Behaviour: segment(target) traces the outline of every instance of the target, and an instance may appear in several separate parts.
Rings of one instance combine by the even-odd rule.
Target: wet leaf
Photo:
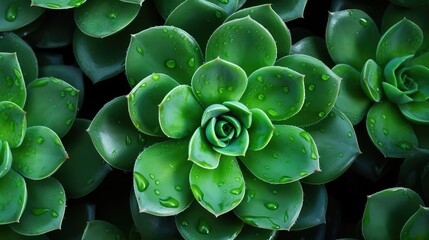
[[[95,220],[88,222],[85,229],[83,233],[82,240],[88,240],[98,238],[108,240],[123,240],[127,239],[125,234],[116,226],[108,222],[101,220]]]
[[[8,101],[12,102],[16,104],[21,108],[23,108],[26,98],[26,91],[25,84],[22,73],[21,68],[18,61],[16,53],[0,53],[0,101]]]
[[[27,200],[27,190],[26,183],[23,177],[11,169],[8,173],[0,178],[0,193],[2,197],[0,200],[0,223],[1,225],[17,222],[19,221],[23,213]]]
[[[30,2],[26,0],[18,0],[20,1],[12,0],[3,0],[0,4],[0,12],[3,13],[0,19],[0,32],[4,32],[14,30],[25,26],[29,24],[41,16],[45,10],[41,8],[36,7],[32,7]]]
[[[0,123],[0,139],[3,141],[7,141],[10,148],[15,148],[21,145],[21,144],[24,139],[26,131],[27,124],[26,115],[25,113],[19,106],[12,102],[6,101],[0,101],[0,116],[1,114]]]

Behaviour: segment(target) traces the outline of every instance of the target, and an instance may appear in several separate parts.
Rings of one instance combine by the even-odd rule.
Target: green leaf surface
[[[0,234],[4,239],[21,240],[49,240],[49,239],[45,234],[41,235],[33,236],[25,236],[18,233],[13,230],[7,225],[1,225],[0,228]]]
[[[179,231],[183,238],[188,239],[234,239],[238,235],[242,228],[243,224],[234,214],[230,213],[220,216],[216,217],[209,212],[198,204],[199,203],[194,202],[188,209],[176,216],[176,225]]]
[[[406,1],[396,0],[390,0],[390,2],[394,4],[402,7],[411,8],[416,8],[429,4],[429,1],[427,0],[410,0]]]
[[[413,190],[422,195],[424,190],[423,191],[424,186],[422,184],[421,180],[424,174],[425,169],[429,164],[429,150],[425,149],[418,148],[414,148],[410,153],[405,159],[401,165],[399,173],[398,185],[413,189]]]
[[[328,50],[334,62],[338,64],[341,63],[350,65],[356,69],[360,70],[364,64],[369,59],[375,59],[375,54],[378,42],[380,38],[380,34],[376,25],[372,18],[362,11],[357,9],[350,9],[336,12],[329,14],[328,23],[326,29],[326,42]]]
[[[292,226],[291,230],[301,230],[311,228],[318,225],[327,223],[325,217],[328,205],[328,196],[324,185],[311,185],[303,184],[302,186],[304,194],[304,200],[302,208],[297,220],[293,226]]]
[[[25,136],[27,124],[26,114],[19,106],[12,102],[6,101],[0,101],[0,116],[1,114],[0,123],[0,140],[8,142],[10,148],[15,148],[20,146]]]
[[[0,193],[2,197],[0,200],[0,224],[2,225],[17,222],[19,221],[24,211],[26,205],[27,199],[27,190],[26,183],[23,177],[11,169],[7,174],[0,178]]]
[[[144,147],[150,146],[154,143],[159,141],[160,139],[140,133],[133,125],[128,115],[127,108],[127,100],[123,95],[110,101],[103,106],[96,115],[88,128],[88,132],[93,144],[103,159],[112,166],[119,169],[127,171],[131,171],[134,166],[135,160]]]
[[[238,240],[258,239],[263,240],[272,240],[276,238],[278,231],[266,229],[263,229],[246,224],[245,224],[243,228],[235,239]]]
[[[0,178],[1,178],[7,174],[11,168],[12,164],[12,159],[13,161],[12,154],[8,143],[9,142],[0,140]]]
[[[206,52],[206,61],[209,61],[219,57],[227,61],[237,64],[249,75],[259,68],[273,65],[277,56],[276,45],[275,40],[266,28],[248,16],[243,18],[232,20],[223,24],[213,32],[207,43]],[[242,51],[242,49],[246,49],[246,51]]]
[[[27,114],[27,118],[28,126],[39,126],[39,125],[48,127],[56,132],[60,138],[68,132],[72,125],[77,113],[77,107],[79,91],[69,84],[62,80],[52,77],[43,77],[35,80],[28,85],[27,90],[27,101],[24,108]]]
[[[195,198],[204,208],[217,217],[228,212],[237,206],[243,200],[245,189],[245,184],[243,176],[238,163],[235,157],[227,156],[222,156],[216,169],[206,169],[194,164],[192,167],[189,178],[191,189]]]
[[[249,140],[249,135],[247,129],[242,129],[241,133],[228,144],[227,146],[223,147],[213,146],[213,149],[222,154],[222,155],[233,156],[243,156],[245,155],[249,145],[250,139]]]
[[[155,144],[145,149],[137,158],[134,169],[134,192],[136,195],[139,207],[139,211],[149,213],[158,216],[169,216],[177,214],[187,208],[193,199],[192,193],[190,189],[189,180],[189,173],[193,163],[187,160],[187,149],[189,141],[185,140],[170,140]]]
[[[190,137],[194,132],[198,128],[203,111],[203,108],[195,97],[190,86],[180,85],[171,90],[164,98],[159,105],[159,123],[164,134],[171,138],[177,138]]]
[[[257,108],[249,109],[252,113],[252,126],[248,129],[249,137],[249,149],[255,151],[263,149],[268,144],[272,137],[274,132],[274,127],[269,118],[263,111]]]
[[[64,9],[75,8],[80,6],[86,2],[86,0],[57,0],[54,2],[53,2],[49,0],[31,0],[31,6],[39,7],[43,8],[52,9]]]
[[[415,54],[422,44],[423,40],[423,33],[419,26],[407,19],[403,19],[394,25],[385,32],[381,38],[378,44],[376,54],[376,60],[379,65],[383,67],[391,60],[398,57]]]
[[[248,79],[248,85],[244,94],[240,100],[245,105],[250,108],[258,108],[264,111],[270,119],[274,121],[285,120],[290,118],[299,112],[303,105],[305,97],[304,92],[304,75],[294,71],[286,67],[274,66],[259,68],[251,74]]]
[[[425,124],[429,123],[429,103],[426,101],[416,102],[418,101],[414,101],[409,103],[399,105],[399,108],[404,117],[410,121],[418,123],[422,123]]]
[[[212,169],[216,168],[219,164],[221,154],[213,149],[213,145],[207,140],[205,132],[200,126],[194,133],[191,138],[189,144],[188,155],[188,159],[198,165],[204,168],[208,169]]]
[[[60,139],[56,133],[47,127],[41,126],[35,126],[27,128],[23,142],[18,148],[12,149],[13,159],[13,169],[27,178],[34,180],[38,180],[46,178],[52,175],[64,163],[68,156]]]
[[[221,104],[226,101],[238,101],[242,96],[247,86],[247,76],[243,69],[242,69],[237,65],[219,58],[217,58],[204,64],[197,69],[192,77],[191,82],[192,89],[194,94],[203,107],[207,107],[213,104]]]
[[[124,28],[133,21],[133,20],[138,14],[140,9],[140,5],[126,3],[116,0],[92,0],[77,8],[74,12],[74,18],[77,26],[81,31],[89,36],[100,38],[106,37],[116,33]]]
[[[246,184],[246,192],[243,201],[234,209],[234,213],[245,223],[259,228],[275,230],[290,230],[290,229],[297,219],[303,205],[303,190],[300,183],[298,181],[287,184],[269,184],[258,179],[247,171],[243,171]]]
[[[407,156],[412,148],[418,144],[416,135],[415,134],[410,123],[402,116],[400,112],[391,102],[383,101],[372,106],[367,115],[366,126],[369,136],[374,144],[383,154],[386,157],[402,158]]]
[[[323,119],[332,109],[336,101],[339,91],[341,78],[340,78],[322,62],[319,60],[309,56],[298,54],[282,57],[275,63],[277,65],[289,68],[305,76],[304,80],[305,90],[305,99],[304,104],[300,111],[297,114],[285,121],[285,123],[300,126],[311,125]]]
[[[28,200],[24,211],[19,223],[15,223],[10,226],[13,230],[23,235],[31,236],[38,235],[58,229],[60,229],[63,218],[65,213],[66,199],[63,187],[61,185],[58,181],[53,178],[47,178],[39,181],[26,181],[28,192]]]
[[[320,160],[319,158],[321,172],[316,172],[301,181],[306,183],[317,184],[327,183],[337,178],[345,172],[349,168],[361,151],[360,151],[355,131],[353,126],[344,114],[338,110],[334,108],[325,119],[314,125],[305,128],[313,138],[317,146],[318,151],[320,155]]]
[[[9,53],[1,52],[0,55],[0,101],[9,101],[14,103],[23,108],[26,98],[26,91],[25,84],[20,66],[17,57],[16,53]]]
[[[397,187],[395,188],[389,188],[373,194],[369,196],[364,210],[362,222],[362,232],[365,239],[397,239],[399,236],[403,226],[406,222],[419,208],[423,203],[419,195],[410,189]]]
[[[335,103],[335,107],[339,110],[344,113],[353,125],[356,125],[364,119],[370,107],[372,102],[368,98],[361,89],[360,78],[360,72],[348,65],[344,64],[338,64],[332,69],[334,73],[338,75],[342,79],[341,81],[339,93],[337,99]],[[353,105],[353,108],[349,107]]]
[[[103,180],[106,175],[112,170],[98,153],[91,141],[90,137],[86,130],[91,123],[91,121],[77,118],[70,131],[62,140],[64,145],[67,150],[69,158],[67,160],[59,169],[55,174],[55,176],[62,184],[67,193],[67,198],[79,198],[88,194],[94,190]],[[79,172],[79,178],[76,178],[76,173]]]
[[[429,231],[427,227],[429,224],[429,208],[421,206],[420,207],[408,220],[403,227],[400,234],[401,240],[410,239],[424,239],[429,238]]]
[[[189,84],[192,76],[195,71],[203,62],[201,49],[193,37],[186,32],[178,28],[170,26],[157,26],[142,31],[136,34],[131,36],[131,40],[127,52],[125,63],[125,69],[128,80],[131,86],[135,86],[140,80],[153,73],[163,73],[171,77],[182,84]]]
[[[302,39],[298,41],[292,45],[290,53],[293,54],[302,54],[310,56],[318,59],[325,63],[326,65],[330,67],[334,65],[333,61],[331,58],[327,49],[325,40],[323,38],[316,36],[310,36]]]
[[[17,35],[11,32],[2,32],[0,35],[0,52],[7,52],[11,53],[16,52],[17,57],[19,62],[22,73],[22,77],[24,78],[26,85],[32,81],[37,78],[38,74],[38,62],[35,54],[32,48],[21,38]]]
[[[378,102],[380,101],[383,95],[382,88],[382,82],[384,81],[383,70],[374,60],[370,59],[369,59],[365,63],[362,69],[361,76],[361,87],[366,96],[373,101]]]
[[[109,240],[123,240],[127,239],[125,234],[116,226],[106,221],[100,220],[95,220],[88,222],[82,236],[82,240],[100,239]]]
[[[240,158],[246,167],[257,177],[262,180],[269,183],[283,184],[299,180],[316,171],[320,171],[319,166],[319,155],[314,141],[310,134],[302,129],[294,126],[282,125],[274,125],[274,134],[267,146],[263,149],[259,151],[250,151],[245,156]]]
[[[27,0],[3,0],[0,4],[0,11],[3,17],[0,18],[0,32],[4,32],[14,30],[25,26],[29,24],[41,16],[45,10],[41,8],[31,6],[30,2]]]
[[[295,19],[302,18],[303,18],[304,10],[307,3],[307,0],[278,0],[274,2],[273,1],[265,0],[247,0],[245,6],[252,5],[269,4],[267,3],[272,4],[272,7],[283,20],[283,21],[287,22]]]
[[[289,30],[280,16],[274,11],[272,7],[276,6],[276,3],[271,4],[265,4],[251,7],[240,10],[234,13],[225,20],[228,21],[249,16],[256,21],[266,28],[270,33],[276,42],[277,50],[277,54],[278,58],[288,55],[290,53],[291,43],[291,35]]]
[[[169,25],[174,26],[180,28],[184,30],[194,37],[201,47],[205,47],[210,36],[216,28],[220,26],[224,21],[229,14],[221,7],[212,3],[212,2],[204,0],[188,0],[183,2],[173,10],[166,20],[165,25]],[[230,2],[232,3],[235,1],[231,0]],[[221,2],[216,0],[217,3]]]
[[[167,18],[174,9],[183,2],[186,0],[156,0],[158,1],[154,1],[157,9],[161,16],[165,19],[167,19]]]

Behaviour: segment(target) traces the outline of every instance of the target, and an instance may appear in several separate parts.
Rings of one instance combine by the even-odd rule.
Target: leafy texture
[[[23,108],[26,98],[26,91],[25,84],[20,66],[17,57],[16,53],[0,53],[0,101],[10,101],[16,104],[21,108]]]
[[[3,32],[14,30],[24,26],[36,20],[39,16],[43,14],[44,10],[43,8],[32,7],[29,1],[4,0],[0,5],[0,12],[4,13],[4,17],[0,18],[0,31]]]

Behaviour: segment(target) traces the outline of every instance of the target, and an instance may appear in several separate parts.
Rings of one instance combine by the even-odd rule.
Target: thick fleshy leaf
[[[142,134],[135,128],[128,116],[127,107],[127,100],[123,95],[112,100],[102,107],[96,115],[88,128],[88,132],[97,151],[105,161],[114,167],[122,170],[129,171],[133,170],[134,163],[136,158],[143,148],[151,145],[156,142],[160,141],[160,139]]]
[[[159,105],[159,124],[164,134],[171,138],[181,138],[191,136],[198,127],[200,123],[200,120],[204,110],[193,94],[191,87],[185,85],[181,85],[176,87],[167,94]]]
[[[303,206],[297,220],[293,226],[292,225],[292,230],[299,230],[306,229],[322,224],[326,223],[325,217],[328,205],[328,196],[324,185],[311,185],[303,184],[302,186],[304,194],[304,199]]]
[[[408,220],[403,227],[400,234],[402,240],[403,239],[425,239],[429,238],[429,230],[427,227],[429,224],[429,208],[421,206],[420,207]]]
[[[421,30],[418,25],[407,19],[403,19],[390,28],[384,33],[379,42],[377,47],[376,56],[376,60],[379,65],[383,67],[391,60],[398,57],[415,54],[420,47],[423,41],[423,34]]]
[[[252,112],[252,123],[251,128],[247,129],[249,134],[249,149],[255,151],[261,150],[268,144],[272,137],[274,131],[274,127],[269,118],[263,111],[257,108],[249,110]]]
[[[106,221],[102,220],[95,220],[88,222],[82,236],[82,240],[100,239],[111,240],[125,240],[127,239],[125,234],[123,233],[121,229],[114,225]]]
[[[194,133],[190,140],[189,144],[188,155],[188,159],[196,164],[201,167],[208,169],[213,169],[217,167],[220,159],[221,153],[214,150],[212,145],[205,136],[205,132],[200,126]]]
[[[305,128],[313,138],[317,146],[318,151],[320,155],[320,166],[321,172],[317,172],[301,180],[306,183],[317,184],[322,184],[334,180],[346,171],[351,165],[360,153],[359,147],[356,134],[352,125],[345,115],[341,112],[334,108],[324,120],[314,125]]]
[[[238,119],[241,124],[246,128],[250,128],[252,121],[251,111],[243,104],[239,102],[229,101],[225,102],[222,104],[231,110],[230,115]]]
[[[184,31],[178,28],[169,26],[159,26],[147,29],[131,36],[131,40],[127,52],[125,65],[125,69],[130,86],[135,86],[140,80],[153,73],[163,73],[171,77],[182,84],[189,84],[194,71],[203,63],[201,50],[194,38]]]
[[[35,235],[39,235],[53,230],[60,229],[63,218],[65,213],[66,199],[63,187],[61,185],[58,181],[53,178],[46,178],[46,179],[35,181],[30,180],[26,181],[28,192],[28,200],[24,211],[18,223],[11,224],[10,227],[15,231],[21,234],[30,236]]]
[[[279,230],[290,230],[290,229],[297,219],[303,205],[303,190],[300,183],[298,181],[287,184],[271,184],[261,181],[257,178],[247,171],[243,170],[243,174],[245,178],[246,186],[246,192],[243,201],[234,209],[234,213],[244,222],[250,225],[264,229]]]
[[[11,168],[12,164],[12,154],[8,143],[9,142],[0,140],[0,178],[1,178],[7,174]]]
[[[61,182],[67,193],[67,198],[78,198],[86,195],[91,192],[102,182],[104,178],[111,170],[110,166],[108,165],[98,153],[91,141],[91,139],[86,130],[91,123],[91,121],[77,118],[70,131],[62,140],[66,149],[67,149],[69,159],[61,166],[54,176]],[[76,178],[76,172],[79,172],[79,178]]]
[[[23,108],[26,98],[26,91],[25,84],[24,80],[22,76],[22,72],[18,61],[16,53],[5,53],[1,52],[0,55],[0,101],[9,101],[14,103]]]
[[[214,169],[206,169],[193,164],[189,178],[191,189],[195,198],[204,208],[217,217],[224,214],[237,206],[242,200],[244,196],[245,184],[243,176],[238,163],[235,157],[227,156],[222,156],[218,167]]]
[[[396,5],[409,8],[417,8],[421,6],[423,6],[429,4],[429,1],[427,0],[409,0],[405,1],[397,0],[390,0],[390,2]]]
[[[69,84],[62,80],[52,77],[45,77],[37,79],[29,84],[27,88],[27,101],[24,108],[27,114],[27,118],[28,126],[37,126],[39,125],[48,127],[56,132],[61,138],[68,132],[72,125],[77,113],[77,107],[79,91]]]
[[[316,171],[320,171],[319,166],[319,155],[314,141],[310,134],[298,127],[285,125],[274,125],[275,129],[274,134],[267,146],[263,149],[259,151],[249,151],[245,157],[239,157],[242,161],[251,172],[260,179],[269,183],[287,183],[301,179]]]
[[[273,65],[277,56],[276,45],[275,40],[266,28],[248,16],[243,18],[232,20],[223,24],[213,32],[207,43],[206,52],[206,61],[209,61],[219,57],[227,61],[237,64],[249,75],[254,71],[262,67]],[[246,51],[242,51],[242,49],[246,49]]]
[[[228,17],[226,21],[241,18],[248,16],[255,20],[267,29],[273,37],[276,42],[277,50],[277,56],[280,57],[286,56],[290,53],[291,43],[291,35],[289,30],[279,15],[274,11],[272,7],[276,5],[275,3],[271,4],[265,4],[251,7],[240,10],[234,13]]]
[[[57,0],[54,2],[47,0],[31,0],[31,5],[34,6],[43,8],[54,9],[66,9],[78,7],[82,5],[82,4],[86,2],[86,0]]]
[[[40,68],[39,76],[42,77],[54,77],[62,80],[66,82],[76,88],[79,92],[78,103],[79,109],[80,109],[83,103],[84,97],[84,82],[82,73],[81,69],[78,68],[74,66],[68,65],[48,65]]]
[[[380,34],[376,25],[372,18],[362,11],[357,9],[350,9],[336,12],[330,14],[328,20],[326,31],[326,40],[328,51],[336,64],[342,63],[349,65],[356,69],[360,70],[368,59],[375,59],[375,54],[378,42],[380,38]]]
[[[137,4],[139,4],[141,6],[145,0],[120,0],[120,1],[128,3]]]
[[[429,123],[429,103],[426,101],[418,102],[414,101],[409,103],[399,105],[399,108],[405,118],[413,122],[426,124]]]
[[[245,224],[239,235],[234,239],[239,240],[257,239],[266,240],[272,240],[276,238],[278,231],[275,230],[263,229],[246,224]]]
[[[429,165],[429,150],[425,149],[418,148],[414,148],[410,153],[405,159],[401,165],[399,175],[398,185],[410,188],[422,195],[424,190],[423,191],[424,186],[422,184],[421,179],[424,173],[425,167]]]
[[[228,1],[222,0],[208,0],[208,2],[210,2],[220,7],[229,15],[235,12],[238,8],[238,6],[239,0],[226,0]]]
[[[39,67],[43,67],[49,65],[61,65],[65,64],[64,61],[64,57],[62,54],[49,51],[38,51],[37,54],[37,59]]]
[[[232,156],[245,156],[247,150],[249,145],[250,140],[249,139],[249,135],[247,129],[242,129],[241,133],[230,142],[227,146],[223,147],[213,146],[213,149],[223,155]]]
[[[304,54],[318,59],[325,63],[326,65],[330,67],[334,65],[334,64],[328,51],[327,50],[326,44],[324,39],[320,37],[314,36],[310,36],[304,38],[293,44],[291,50],[291,54]]]
[[[405,93],[398,88],[391,84],[386,82],[383,82],[382,84],[383,90],[388,100],[389,100],[393,103],[398,104],[405,104],[413,101],[414,100]]]
[[[190,189],[189,180],[189,173],[193,162],[187,161],[187,149],[189,141],[185,140],[171,140],[155,144],[145,149],[137,158],[134,169],[134,191],[136,195],[140,211],[152,214],[158,216],[169,216],[177,214],[187,208],[193,199],[192,193]]]
[[[194,37],[201,47],[205,47],[209,38],[213,31],[223,23],[226,18],[228,14],[223,8],[214,4],[209,1],[203,0],[188,0],[183,2],[173,10],[166,20],[165,25],[169,25],[174,26],[180,28],[184,30]],[[235,1],[229,1],[232,3]]]
[[[264,0],[247,0],[245,6],[252,5],[268,4],[272,4],[273,9],[274,9],[281,18],[286,22],[303,17],[304,10],[307,2],[307,0],[283,0],[272,2],[274,1]]]
[[[271,120],[275,121],[288,119],[298,113],[303,106],[305,97],[304,92],[304,75],[285,67],[275,66],[271,66],[257,69],[249,76],[248,85],[244,94],[240,101],[250,108],[258,108],[264,111]]]
[[[332,109],[336,101],[339,91],[341,78],[339,77],[322,62],[319,60],[309,56],[298,54],[287,56],[277,61],[276,64],[285,67],[289,68],[305,76],[304,80],[305,90],[305,99],[304,104],[300,111],[291,118],[285,121],[288,124],[299,126],[311,125],[323,119]]]
[[[360,72],[348,65],[344,64],[339,64],[332,69],[334,73],[338,75],[342,79],[341,81],[339,93],[337,99],[335,103],[335,107],[339,110],[344,113],[353,125],[356,125],[363,120],[365,116],[371,105],[370,99],[361,91],[360,76]],[[353,108],[349,107],[353,105]]]
[[[166,19],[175,8],[183,2],[186,0],[157,0],[156,2],[155,0],[155,5],[158,11],[163,18]]]
[[[412,148],[418,144],[416,135],[415,134],[410,123],[403,117],[398,109],[391,103],[387,101],[383,101],[372,106],[367,115],[366,126],[369,136],[374,144],[383,154],[386,157],[402,158],[407,156]]]
[[[46,234],[39,235],[35,236],[25,236],[18,233],[13,230],[7,225],[1,225],[0,228],[0,234],[4,239],[23,240],[48,240],[51,238],[48,238]]]
[[[11,53],[16,52],[17,56],[25,83],[27,84],[37,78],[38,74],[38,62],[34,52],[32,48],[22,39],[17,35],[11,32],[2,32],[0,35],[0,52],[7,52]]]
[[[382,88],[382,83],[384,80],[383,74],[383,70],[381,68],[374,60],[370,59],[366,61],[362,69],[361,78],[361,87],[366,96],[373,101],[378,102],[380,101],[383,95]]]
[[[14,30],[25,26],[29,24],[38,18],[44,11],[44,9],[31,6],[30,2],[25,0],[15,1],[17,0],[3,0],[0,4],[0,12],[2,12],[2,18],[0,18],[0,32],[4,32]]]
[[[101,38],[109,36],[121,30],[131,23],[132,21],[137,15],[140,9],[140,5],[126,3],[116,0],[90,0],[75,10],[74,15],[76,24],[81,31],[86,34],[93,37]]]
[[[218,58],[215,59],[204,64],[198,68],[192,77],[191,84],[194,94],[202,106],[206,107],[216,103],[220,104],[226,101],[237,101],[242,97],[247,85],[247,75],[240,67],[234,64]]]
[[[23,142],[18,148],[12,149],[13,159],[13,169],[29,179],[38,180],[46,178],[53,174],[64,162],[68,156],[60,139],[56,133],[47,127],[41,126],[35,126],[27,128]]]
[[[179,231],[183,238],[188,239],[234,239],[238,235],[242,228],[243,224],[234,214],[230,213],[220,216],[216,217],[209,212],[198,204],[199,203],[194,202],[188,209],[176,216],[176,225]]]
[[[364,210],[362,222],[362,232],[365,239],[396,239],[400,234],[402,227],[411,216],[418,210],[420,205],[423,205],[423,202],[418,194],[410,189],[397,187],[395,188],[389,188],[373,194],[369,196]]]
[[[1,114],[0,123],[0,140],[8,142],[10,148],[15,148],[20,146],[25,136],[27,124],[26,115],[25,113],[19,106],[12,102],[6,101],[2,101],[0,104],[0,116]]]
[[[164,74],[153,73],[142,80],[132,89],[127,98],[129,115],[134,126],[140,131],[148,135],[155,136],[164,136],[159,123],[159,105],[163,99],[171,90],[179,85],[174,79]]]
[[[6,175],[0,178],[0,193],[2,197],[0,199],[0,225],[11,223],[18,222],[22,215],[27,201],[27,189],[25,181],[23,177],[11,169]]]

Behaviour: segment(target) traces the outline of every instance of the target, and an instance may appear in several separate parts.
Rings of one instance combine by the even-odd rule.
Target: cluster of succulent
[[[428,237],[429,209],[429,143],[425,134],[429,120],[428,110],[429,86],[425,83],[429,74],[429,23],[425,17],[429,4],[427,0],[391,0],[391,5],[373,8],[384,12],[381,24],[366,13],[368,1],[333,0],[327,23],[325,39],[309,35],[304,31],[290,31],[288,25],[302,16],[308,0],[14,0],[2,0],[0,4],[0,101],[0,239],[22,239],[33,236],[38,239],[263,239],[337,238],[344,236],[369,239],[424,239]],[[400,167],[398,182],[388,188],[371,192],[359,223],[361,231],[336,235],[325,228],[335,224],[337,203],[324,184],[332,184],[354,164],[368,169],[380,163],[358,157],[370,155],[361,132],[363,126],[374,146],[387,158],[405,158]],[[96,105],[103,93],[96,92],[97,87],[111,82],[113,95]],[[108,178],[119,174],[125,175],[126,181]],[[126,202],[114,202],[117,197]]]

